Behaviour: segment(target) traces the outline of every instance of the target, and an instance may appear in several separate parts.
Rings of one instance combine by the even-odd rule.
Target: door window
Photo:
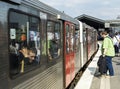
[[[74,26],[71,26],[70,35],[70,51],[73,52],[74,50]]]
[[[66,25],[66,53],[69,53],[70,49],[70,40],[69,35],[70,37],[70,31],[69,33],[70,28],[69,25]]]

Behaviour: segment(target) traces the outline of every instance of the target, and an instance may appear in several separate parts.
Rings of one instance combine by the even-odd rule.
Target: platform
[[[120,89],[120,57],[114,57],[112,60],[114,70],[115,74],[116,75],[112,77],[108,77],[102,76],[103,77],[98,76],[98,70],[97,63],[98,59],[101,54],[101,50],[100,48],[102,47],[100,47],[97,53],[90,64],[89,65],[85,72],[83,74],[81,78],[77,84],[74,89]]]

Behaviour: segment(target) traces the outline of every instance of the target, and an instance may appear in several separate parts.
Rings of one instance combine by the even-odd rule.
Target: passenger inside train
[[[23,47],[20,51],[20,56],[18,57],[22,60],[23,58],[24,60],[27,64],[30,64],[34,62],[35,60],[35,59],[37,52],[35,48],[30,48],[32,49],[25,48]]]
[[[31,48],[29,49],[25,47],[24,47],[18,52],[20,52],[18,57],[18,61],[19,60],[21,64],[19,65],[21,65],[20,72],[24,72],[23,66],[24,67],[26,65],[37,65],[38,63],[36,60],[37,56],[36,58],[37,52],[36,48]]]
[[[48,56],[50,60],[57,58],[60,56],[60,48],[59,41],[59,37],[57,33],[55,34],[56,33],[52,33],[52,38],[50,39],[49,37],[48,44]]]
[[[50,53],[52,57],[52,58],[56,58],[59,57],[60,53],[60,47],[58,43],[58,40],[56,39],[54,40],[52,40],[50,44]]]

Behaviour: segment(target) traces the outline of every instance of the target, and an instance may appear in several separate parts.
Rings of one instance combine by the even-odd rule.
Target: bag
[[[103,58],[102,54],[99,58],[98,62],[97,63],[99,70],[100,73],[103,74],[107,73],[107,69],[106,60],[104,56]]]

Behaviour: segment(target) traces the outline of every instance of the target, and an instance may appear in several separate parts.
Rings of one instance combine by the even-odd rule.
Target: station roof
[[[85,14],[81,15],[75,18],[82,22],[87,24],[88,25],[89,25],[95,28],[95,29],[104,28],[105,21],[91,16]]]

